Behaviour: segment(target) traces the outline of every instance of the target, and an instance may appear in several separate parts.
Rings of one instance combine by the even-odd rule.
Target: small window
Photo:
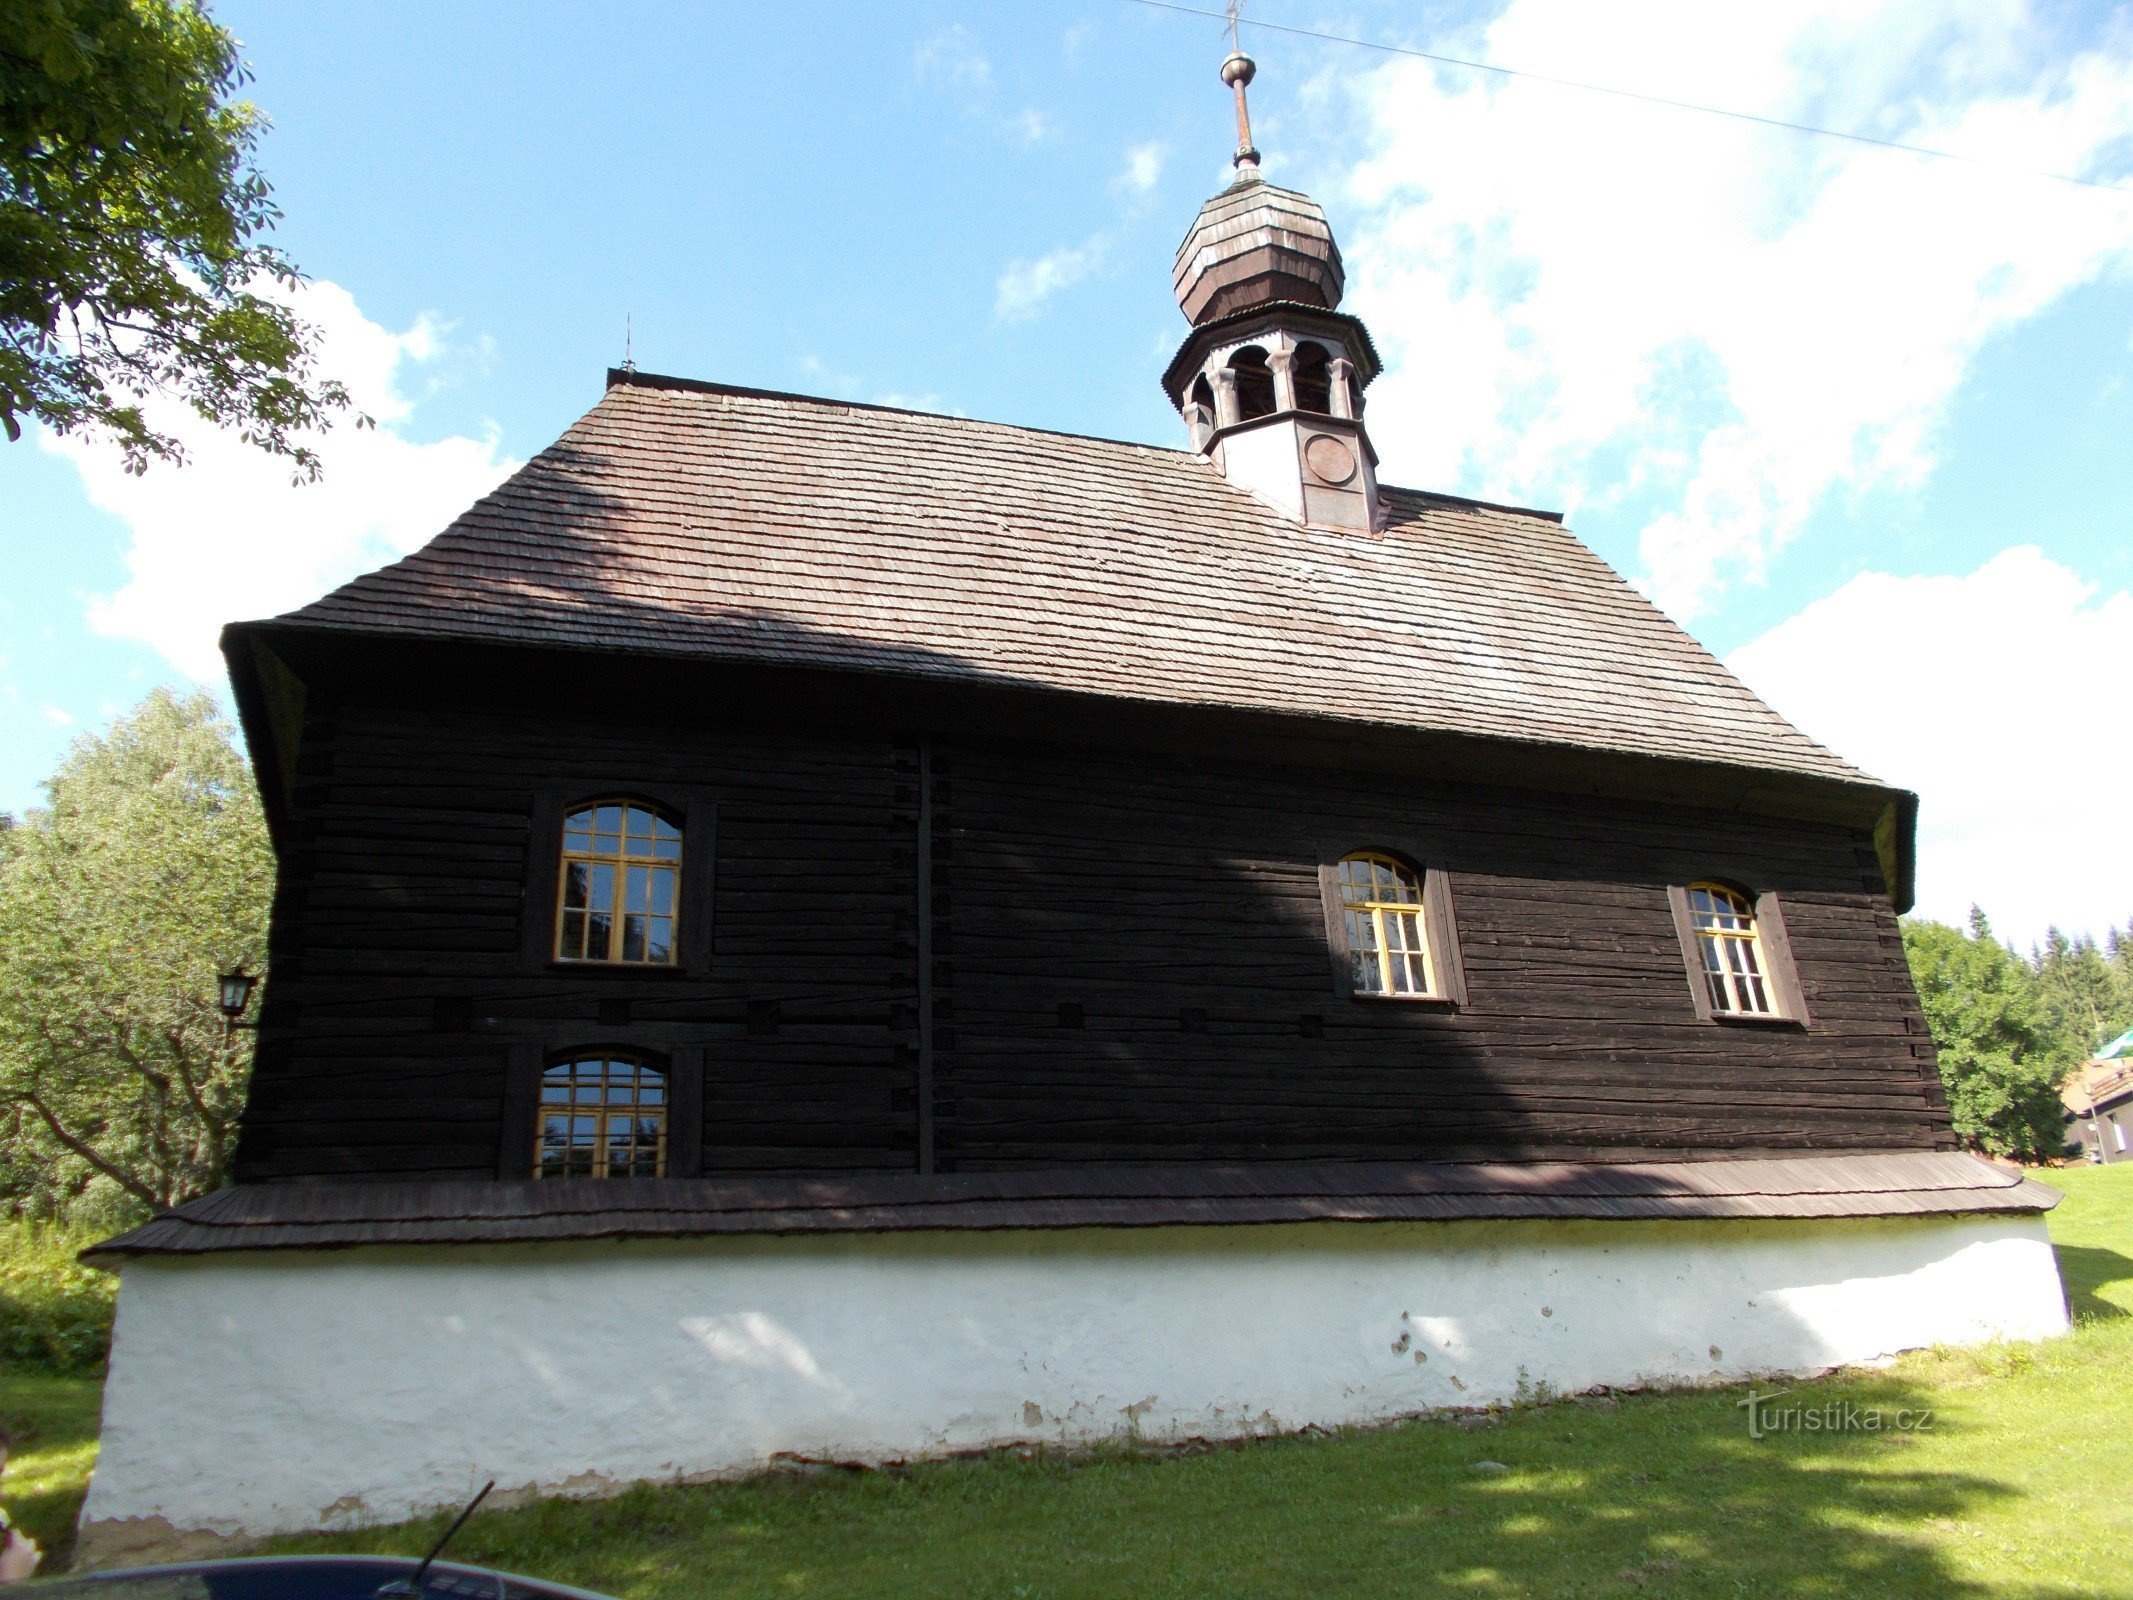
[[[1412,868],[1389,856],[1367,852],[1348,855],[1338,863],[1338,880],[1354,993],[1364,995],[1434,995],[1437,991],[1429,942],[1422,878]]]
[[[598,802],[569,813],[563,823],[555,955],[560,961],[659,966],[675,964],[682,850],[682,830],[650,808],[621,799]]]
[[[542,1075],[534,1164],[537,1178],[665,1177],[667,1169],[668,1075],[630,1055],[604,1052],[584,1055],[550,1065]]]
[[[1755,907],[1749,897],[1720,884],[1707,882],[1691,885],[1687,891],[1688,909],[1713,1014],[1768,1017],[1779,1015],[1758,929]]]

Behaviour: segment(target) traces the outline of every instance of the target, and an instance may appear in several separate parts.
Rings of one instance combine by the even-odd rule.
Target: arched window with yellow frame
[[[1355,994],[1429,996],[1438,994],[1436,965],[1430,945],[1422,875],[1399,859],[1373,850],[1348,854],[1338,862],[1337,878],[1350,964],[1350,979]]]
[[[1700,960],[1701,972],[1714,1014],[1775,1017],[1778,1013],[1769,967],[1759,933],[1755,904],[1748,896],[1724,884],[1708,881],[1691,884],[1686,891],[1689,916]]]
[[[661,1177],[667,1173],[670,1094],[667,1073],[632,1054],[590,1049],[551,1063],[542,1074],[533,1167],[536,1178],[586,1178]]]
[[[680,827],[648,805],[625,798],[600,800],[573,810],[563,819],[554,954],[558,961],[650,966],[675,965],[680,898],[683,837]]]

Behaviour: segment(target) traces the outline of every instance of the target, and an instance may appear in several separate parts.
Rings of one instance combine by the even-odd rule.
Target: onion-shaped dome
[[[1248,169],[1247,175],[1205,203],[1177,253],[1173,273],[1174,289],[1182,311],[1195,326],[1269,302],[1290,302],[1331,310],[1339,306],[1344,286],[1343,265],[1324,212],[1308,195],[1272,185]]]

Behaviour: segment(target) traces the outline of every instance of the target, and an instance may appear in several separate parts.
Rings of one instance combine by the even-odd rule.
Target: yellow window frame
[[[536,1179],[546,1178],[550,1118],[592,1121],[591,1165],[586,1177],[603,1180],[613,1177],[611,1125],[619,1119],[635,1125],[653,1123],[654,1177],[667,1176],[672,1086],[670,1073],[632,1054],[596,1051],[549,1064],[542,1073],[536,1116],[532,1172]],[[626,1069],[630,1099],[613,1099],[619,1069]],[[597,1077],[588,1077],[580,1069],[596,1063],[601,1069]],[[630,1147],[633,1155],[642,1142],[633,1126]],[[647,1089],[656,1089],[657,1100],[646,1098]]]
[[[682,869],[686,848],[685,830],[659,808],[629,796],[607,796],[572,807],[559,824],[559,861],[553,911],[552,959],[581,965],[672,966],[678,963],[682,908]],[[667,880],[668,910],[645,915],[666,923],[665,955],[657,959],[625,957],[630,873],[645,873],[649,900],[655,876]],[[601,867],[614,873],[614,903],[605,912],[608,922],[604,953],[592,954],[589,923],[597,908],[573,908],[567,904],[573,866],[585,869],[590,884]],[[606,806],[621,809],[614,850],[572,846],[573,826],[580,817],[594,817]],[[573,911],[588,918],[584,953],[572,952],[568,936]],[[646,816],[653,825],[644,836],[652,848],[632,850],[631,814]],[[675,848],[670,856],[657,854],[660,826],[673,831]],[[596,824],[584,830],[596,842],[601,836]]]
[[[1780,1015],[1774,976],[1762,938],[1755,903],[1749,896],[1727,885],[1709,880],[1690,884],[1686,891],[1690,920],[1700,961],[1699,979],[1703,982],[1715,1014],[1773,1018]]]
[[[1349,945],[1352,978],[1358,979],[1374,965],[1378,983],[1373,987],[1358,981],[1357,993],[1371,996],[1441,998],[1437,953],[1432,942],[1424,873],[1398,858],[1379,851],[1356,851],[1342,857],[1337,866],[1338,891]],[[1368,889],[1358,885],[1351,868],[1367,868]],[[1364,925],[1371,931],[1367,946],[1356,937]],[[1380,892],[1388,881],[1394,891],[1389,897]]]

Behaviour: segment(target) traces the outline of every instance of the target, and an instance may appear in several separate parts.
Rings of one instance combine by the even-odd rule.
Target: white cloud
[[[991,59],[985,54],[974,32],[959,22],[941,30],[921,42],[914,51],[913,66],[917,80],[958,103],[963,113],[986,121],[1026,146],[1036,144],[1051,136],[1055,129],[1049,114],[1033,107],[1006,114],[999,110],[996,78]]]
[[[891,390],[874,393],[871,403],[905,410],[945,415],[960,416],[965,414],[950,406],[940,394],[934,392],[912,393]]]
[[[62,729],[73,725],[74,717],[61,707],[48,703],[42,706],[43,715],[52,726]]]
[[[184,466],[155,465],[142,477],[129,476],[115,447],[81,438],[42,433],[39,444],[73,462],[90,501],[128,526],[127,580],[115,593],[91,598],[88,617],[96,632],[147,642],[187,675],[212,684],[223,677],[216,637],[225,620],[267,616],[309,601],[342,581],[420,546],[515,468],[495,436],[415,442],[402,431],[420,402],[408,394],[409,372],[441,355],[445,329],[430,316],[397,333],[366,319],[347,290],[320,280],[294,290],[296,310],[321,336],[319,369],[340,379],[377,426],[361,430],[345,422],[312,441],[324,460],[324,481],[295,487],[288,466],[164,399],[150,402],[150,421],[183,442],[188,459]]]
[[[1380,146],[1350,182],[1368,212],[1344,240],[1357,302],[1396,370],[1373,393],[1372,430],[1399,479],[1559,504],[1604,496],[1644,514],[1642,581],[1678,615],[1695,615],[1734,578],[1751,578],[1829,495],[1922,481],[1949,401],[1985,340],[2101,274],[2133,268],[2133,198],[2011,172],[2122,170],[2133,131],[2133,34],[2085,55],[2045,57],[2052,33],[2021,0],[1809,0],[1750,7],[1682,0],[1513,0],[1468,52],[1535,71],[1979,154],[2003,169],[1877,150],[1536,83],[1395,63],[1359,79],[1360,105]]]
[[[1019,321],[1034,317],[1054,295],[1092,276],[1105,266],[1118,239],[1119,227],[1100,229],[1075,246],[1061,246],[1035,258],[1019,258],[1009,263],[996,280],[995,317],[1002,321]],[[1127,149],[1122,168],[1109,187],[1120,197],[1118,208],[1121,219],[1130,219],[1145,212],[1147,198],[1159,183],[1167,153],[1160,142],[1149,142]]]
[[[1061,247],[1034,259],[1013,261],[1000,275],[996,285],[995,315],[1006,322],[1032,318],[1051,296],[1083,279],[1099,266],[1109,247],[1108,235],[1098,234],[1078,246]]]
[[[1114,187],[1136,196],[1146,195],[1154,189],[1160,180],[1165,165],[1166,153],[1164,146],[1158,142],[1148,142],[1127,150],[1125,168],[1114,181]]]
[[[1999,932],[2025,947],[2050,925],[2098,934],[2133,914],[2133,829],[2126,824],[2133,785],[2133,731],[2124,692],[2128,642],[2133,639],[2133,592],[2099,596],[2098,588],[2029,545],[2006,550],[1969,575],[1918,577],[1865,573],[1732,654],[1728,665],[1803,729],[1876,775],[1920,794],[1918,912],[1959,922],[1974,902],[1984,907]]]
[[[988,90],[993,80],[992,65],[969,28],[957,22],[921,42],[914,53],[914,67],[921,80],[968,90]]]

